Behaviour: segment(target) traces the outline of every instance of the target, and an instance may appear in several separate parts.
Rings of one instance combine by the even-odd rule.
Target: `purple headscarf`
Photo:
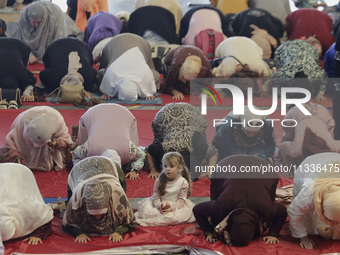
[[[120,33],[123,25],[122,21],[118,18],[112,14],[107,12],[101,11],[92,16],[88,21],[85,30],[84,38],[84,42],[87,43],[91,51],[93,50],[97,43],[103,39],[114,36]]]

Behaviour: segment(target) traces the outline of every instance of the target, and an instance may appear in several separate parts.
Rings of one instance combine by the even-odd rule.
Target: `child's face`
[[[170,160],[170,161],[167,160],[163,162],[163,171],[166,175],[168,179],[176,179],[181,170],[182,170],[183,166],[178,164],[179,163]]]

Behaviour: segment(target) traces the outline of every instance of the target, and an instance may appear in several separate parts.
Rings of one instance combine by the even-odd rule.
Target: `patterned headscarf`
[[[86,204],[87,212],[92,215],[104,214],[107,212],[110,205],[110,201],[112,190],[112,189],[109,183],[102,181],[104,182],[90,182],[85,184],[82,196],[82,198]]]
[[[68,184],[72,192],[72,196],[69,201],[63,219],[63,225],[74,224],[85,231],[96,231],[93,228],[95,228],[99,231],[105,231],[99,226],[94,227],[94,226],[85,222],[88,219],[79,219],[77,216],[80,211],[85,210],[89,215],[110,213],[109,218],[113,220],[112,224],[117,228],[118,226],[127,225],[135,221],[133,211],[128,201],[125,193],[119,181],[116,165],[111,163],[111,162],[107,157],[99,156],[93,156],[84,159],[74,165],[69,175]]]

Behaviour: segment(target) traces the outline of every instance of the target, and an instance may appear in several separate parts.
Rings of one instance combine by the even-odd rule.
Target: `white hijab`
[[[99,89],[103,93],[108,95],[112,97],[118,96],[118,99],[123,100],[137,100],[138,97],[144,98],[152,96],[156,91],[156,85],[154,81],[153,74],[151,70],[147,64],[143,55],[137,46],[124,53],[112,63],[106,71]]]
[[[33,174],[29,168],[20,164],[10,163],[0,163],[0,223],[1,235],[3,242],[11,239],[25,236],[31,233],[41,226],[49,222],[53,219],[53,211],[50,206],[45,204],[41,195]]]
[[[217,48],[215,53],[215,57],[218,58],[228,56],[233,56],[237,58],[243,65],[248,65],[249,69],[252,71],[263,75],[263,77],[270,77],[271,73],[270,69],[266,62],[263,61],[263,51],[261,47],[257,45],[254,41],[246,37],[236,36],[228,38],[221,42]],[[225,57],[219,66],[213,69],[213,74],[218,77],[228,77],[235,73],[238,64],[240,64],[237,60],[232,57]]]

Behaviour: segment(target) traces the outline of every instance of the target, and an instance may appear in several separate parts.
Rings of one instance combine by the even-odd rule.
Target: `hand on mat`
[[[326,98],[323,94],[319,92],[315,98],[317,102],[321,102],[326,100]]]
[[[155,96],[149,96],[151,97],[146,97],[146,100],[152,100],[156,98]]]
[[[23,241],[28,241],[28,244],[37,245],[39,243],[43,244],[42,243],[42,242],[41,238],[36,237],[32,236],[28,236],[30,237],[24,239]]]
[[[139,179],[139,175],[133,171],[130,172],[126,174],[126,178],[129,178],[131,180],[135,180]]]
[[[275,244],[279,243],[279,241],[276,237],[270,236],[266,236],[262,238],[262,242],[263,241],[267,244]]]
[[[211,243],[216,243],[218,240],[217,236],[212,233],[208,233],[206,236],[206,241],[210,242]]]
[[[106,94],[102,94],[100,97],[101,99],[108,100],[111,98],[110,96]]]
[[[160,210],[161,214],[166,214],[172,211],[172,210],[169,203],[166,203],[164,206],[162,203]]]
[[[151,169],[150,174],[149,173],[148,178],[155,179],[157,179],[160,174],[160,173],[155,170]]]
[[[29,64],[33,64],[33,63],[37,62],[37,59],[32,52],[31,52],[29,56],[28,64],[29,62]]]
[[[28,101],[33,101],[33,98],[30,96],[23,94],[21,97],[21,101],[25,102]]]
[[[87,242],[92,240],[85,234],[81,234],[79,235],[75,238],[75,242],[83,243],[87,243]]]
[[[307,249],[312,249],[316,246],[315,245],[314,241],[309,238],[307,237],[309,236],[305,236],[305,237],[300,238],[300,247]]]
[[[85,97],[92,98],[93,96],[93,94],[91,92],[87,91],[85,91]]]
[[[113,233],[111,234],[110,235],[109,240],[112,240],[112,242],[122,242],[123,240],[123,239],[122,235],[121,235],[117,233]]]
[[[173,93],[173,97],[171,97],[175,100],[183,100],[185,98],[183,94],[183,93],[176,91],[177,92]]]

